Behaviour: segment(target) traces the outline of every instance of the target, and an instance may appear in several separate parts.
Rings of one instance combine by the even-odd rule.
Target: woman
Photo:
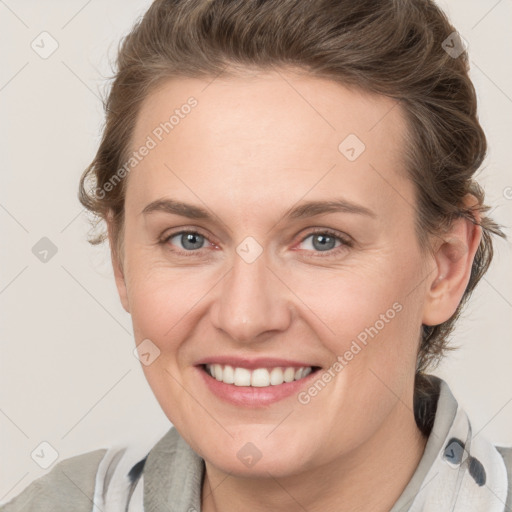
[[[156,0],[119,50],[118,69],[106,106],[106,125],[97,155],[81,179],[80,201],[107,224],[107,233],[92,240],[95,244],[108,236],[116,282],[123,307],[131,314],[138,353],[148,382],[173,427],[143,459],[134,459],[128,450],[100,450],[63,461],[1,510],[194,511],[324,510],[341,511],[503,511],[512,505],[512,449],[496,447],[475,431],[445,382],[427,373],[443,355],[459,312],[492,260],[492,236],[503,232],[487,215],[483,191],[472,178],[486,153],[485,137],[477,120],[475,91],[468,75],[464,44],[440,10],[430,1],[174,0]]]

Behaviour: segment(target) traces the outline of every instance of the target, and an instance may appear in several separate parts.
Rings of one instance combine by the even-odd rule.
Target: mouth
[[[214,364],[205,364],[200,366],[207,374],[219,382],[240,387],[267,388],[273,386],[279,386],[288,383],[301,380],[320,369],[320,367],[314,366],[292,367],[293,366],[283,367],[266,367],[251,369],[240,367],[235,367],[230,365]]]
[[[209,393],[214,397],[235,406],[254,409],[267,407],[282,400],[295,396],[315,378],[321,367],[317,366],[265,366],[263,362],[253,362],[246,364],[252,368],[221,363],[203,363],[196,366],[197,370]],[[267,362],[266,364],[287,364],[283,363]]]

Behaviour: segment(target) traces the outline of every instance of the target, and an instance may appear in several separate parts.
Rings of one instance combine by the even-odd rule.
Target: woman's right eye
[[[189,255],[194,252],[198,252],[198,250],[203,248],[203,244],[207,242],[211,244],[206,237],[199,233],[194,231],[180,231],[166,236],[162,243],[169,244],[173,246],[178,246],[178,249],[171,249],[174,251],[180,253]]]

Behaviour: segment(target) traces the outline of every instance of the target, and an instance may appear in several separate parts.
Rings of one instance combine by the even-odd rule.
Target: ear
[[[474,207],[479,204],[475,197],[469,194],[465,201],[466,206],[472,205],[472,211],[475,223],[464,217],[456,219],[447,233],[443,234],[435,245],[434,259],[436,270],[434,278],[430,281],[425,302],[422,323],[429,326],[439,325],[449,319],[455,312],[466,289],[470,278],[473,261],[481,239],[482,231],[480,225],[481,217],[479,211]]]
[[[130,312],[128,298],[127,290],[122,261],[122,255],[118,253],[118,249],[117,245],[114,241],[113,233],[114,227],[114,223],[112,219],[112,215],[109,213],[106,220],[107,224],[109,244],[110,246],[111,260],[117,289],[123,307],[128,313]]]

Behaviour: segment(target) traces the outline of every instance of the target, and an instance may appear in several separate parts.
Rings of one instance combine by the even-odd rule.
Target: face
[[[415,233],[414,189],[405,176],[401,150],[407,129],[399,108],[389,99],[351,90],[333,82],[285,71],[244,77],[209,80],[188,79],[170,80],[146,98],[138,118],[131,149],[150,148],[129,174],[126,193],[122,273],[118,267],[116,277],[123,305],[132,315],[136,344],[146,343],[153,361],[142,369],[165,414],[196,452],[217,468],[236,474],[284,476],[300,472],[351,454],[378,433],[397,426],[411,406],[417,347],[423,315],[428,258],[420,251]],[[172,127],[164,124],[178,108]]]

